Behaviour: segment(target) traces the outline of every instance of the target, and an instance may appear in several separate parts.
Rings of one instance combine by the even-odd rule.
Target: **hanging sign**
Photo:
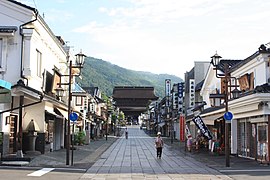
[[[196,125],[202,134],[203,135],[210,140],[213,138],[211,133],[207,127],[204,123],[201,117],[199,116],[197,116],[192,119],[193,121]]]

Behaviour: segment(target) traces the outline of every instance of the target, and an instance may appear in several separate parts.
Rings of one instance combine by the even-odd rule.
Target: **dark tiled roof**
[[[18,5],[26,8],[36,12],[37,10],[34,8],[26,5],[17,1],[13,0],[6,0],[8,1]]]
[[[145,87],[127,86],[121,87],[123,86],[119,87],[114,87],[113,94],[113,98],[117,99],[118,98],[136,98],[140,99],[141,98],[153,100],[157,100],[158,98],[154,93],[154,88],[152,87]]]
[[[0,26],[0,33],[12,33],[18,30],[19,29],[15,26]]]
[[[256,86],[255,90],[254,88],[254,93],[269,93],[270,91],[270,85],[267,83],[264,84],[259,86]]]
[[[262,44],[255,53],[243,60],[239,63],[236,65],[232,67],[230,71],[233,71],[237,69],[250,61],[255,58],[260,54],[266,53],[270,54],[270,48],[268,48],[264,45]]]
[[[202,81],[197,84],[196,83],[195,91],[200,91],[204,83],[204,80],[202,80]]]
[[[204,100],[203,102],[198,105],[197,105],[192,109],[191,110],[191,111],[195,111],[199,110],[206,105],[206,102]]]
[[[206,109],[205,109],[200,113],[202,114],[206,114],[207,113],[216,111],[225,107],[223,104],[222,106],[214,107],[210,107]]]
[[[82,89],[83,89],[89,94],[93,96],[96,96],[95,92],[96,92],[97,87],[82,87]]]
[[[227,64],[230,72],[231,71],[232,71],[233,68],[237,66],[240,62],[244,61],[242,60],[233,60],[227,59],[224,59],[220,60],[220,62],[217,68],[223,72],[225,71],[225,64]]]

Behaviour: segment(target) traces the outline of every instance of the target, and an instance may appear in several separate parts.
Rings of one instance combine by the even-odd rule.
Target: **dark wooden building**
[[[155,96],[154,89],[153,87],[148,87],[128,86],[115,86],[113,92],[113,100],[115,101],[115,105],[120,109],[120,111],[124,112],[125,116],[130,117],[136,117],[147,110],[148,105],[154,100],[156,100],[160,97]]]

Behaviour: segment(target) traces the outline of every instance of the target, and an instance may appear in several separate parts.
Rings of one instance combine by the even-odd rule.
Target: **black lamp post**
[[[224,84],[225,82],[225,92],[224,96],[225,100],[225,113],[229,112],[228,111],[228,66],[226,62],[224,69],[225,73],[223,76],[219,76],[217,72],[218,68],[218,66],[220,63],[220,58],[223,58],[216,53],[215,55],[211,57],[211,64],[215,67],[216,73],[216,77],[219,78],[225,77]],[[230,162],[229,141],[229,124],[224,119],[225,123],[225,151],[226,167],[230,167]]]
[[[63,85],[68,85],[68,119],[67,123],[66,142],[66,165],[69,165],[70,161],[70,123],[71,105],[72,97],[71,84],[73,76],[77,76],[80,74],[75,74],[71,71],[76,68],[78,68],[80,71],[82,67],[83,69],[85,55],[81,52],[77,54],[76,55],[76,64],[74,65],[72,64],[72,60],[69,60],[69,56],[68,55],[69,65],[69,74],[67,75],[61,75],[64,76],[68,76],[69,78],[69,79],[68,83],[58,83],[59,87],[55,89],[56,93],[56,94],[58,97],[62,97],[64,93],[64,89],[60,86]],[[72,158],[72,164],[70,165],[73,165],[73,160]]]

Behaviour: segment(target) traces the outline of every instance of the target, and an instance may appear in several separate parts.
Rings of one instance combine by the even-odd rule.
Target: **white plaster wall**
[[[209,95],[212,94],[215,89],[220,89],[221,84],[220,83],[220,79],[218,78],[216,78],[216,73],[212,66],[209,66],[204,83],[204,84],[200,92],[201,96],[202,96],[204,101],[206,102],[205,109],[209,107],[211,107]]]
[[[270,54],[260,54],[252,60],[247,63],[234,71],[232,74],[233,77],[239,78],[244,75],[248,73],[254,73],[254,87],[267,83],[267,81],[269,77],[269,68],[267,65],[269,60],[268,55]]]
[[[34,28],[33,32],[32,37],[29,38],[30,42],[29,43],[30,46],[25,49],[24,56],[24,68],[25,72],[30,72],[30,74],[25,74],[29,79],[29,86],[38,89],[36,90],[41,90],[42,82],[42,78],[36,76],[36,48],[42,53],[43,65],[44,68],[52,73],[54,65],[60,69],[63,73],[67,72],[66,59],[66,55],[63,49],[56,38],[54,36],[48,26],[43,24],[44,23],[42,19],[38,19],[38,20],[34,22],[34,26],[28,25],[28,27]],[[6,54],[7,60],[7,64],[5,73],[0,74],[0,78],[12,83],[12,84],[16,84],[20,78],[21,52],[21,42],[22,38],[19,32],[19,28],[22,24],[34,19],[35,17],[34,13],[30,10],[6,1],[5,2],[1,1],[0,4],[0,24],[4,26],[16,26],[18,29],[13,37],[8,37],[6,41],[7,41],[7,49]],[[24,44],[27,44],[27,40],[26,38]],[[28,32],[25,29],[24,32]]]
[[[23,130],[24,132],[32,118],[35,121],[39,127],[40,131],[41,132],[45,132],[45,102],[44,102],[31,106],[24,108],[23,117]],[[25,100],[25,104],[27,104],[32,103],[32,101]]]
[[[21,41],[21,37],[19,33],[19,28],[19,26],[25,22],[29,21],[30,20],[32,15],[32,11],[26,9],[19,6],[14,7],[14,3],[11,3],[7,1],[0,1],[0,22],[1,26],[17,26],[18,30],[16,31],[14,36],[7,37],[3,37],[6,38],[7,45],[4,54],[7,62],[4,73],[0,73],[0,78],[13,84],[16,84],[20,75],[20,69]]]

